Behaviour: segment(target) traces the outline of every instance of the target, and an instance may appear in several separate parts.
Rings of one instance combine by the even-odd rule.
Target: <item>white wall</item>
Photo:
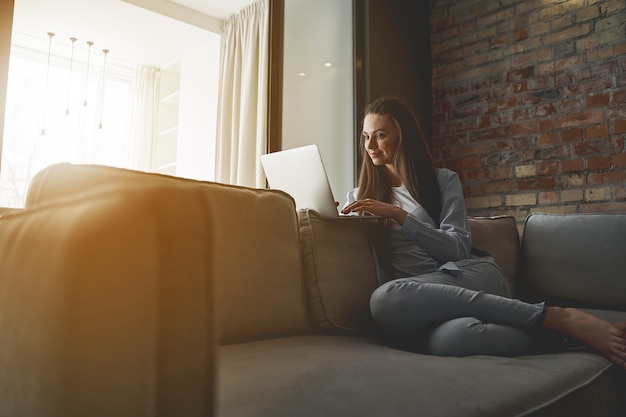
[[[318,144],[327,171],[335,199],[343,204],[348,190],[354,187],[354,172],[353,83],[352,0],[285,0],[285,4],[282,148],[287,149],[312,144]],[[327,62],[333,66],[327,67]]]

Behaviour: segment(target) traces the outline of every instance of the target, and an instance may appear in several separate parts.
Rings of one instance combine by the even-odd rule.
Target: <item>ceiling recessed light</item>
[[[325,65],[325,67],[329,68],[333,66],[332,64],[333,63],[327,62],[323,65]]]
[[[298,77],[306,77],[306,73],[302,72],[301,71],[298,75]]]

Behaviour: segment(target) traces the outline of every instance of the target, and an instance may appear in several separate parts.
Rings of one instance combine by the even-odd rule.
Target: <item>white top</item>
[[[461,184],[457,174],[447,169],[437,169],[436,173],[441,195],[442,209],[438,228],[424,208],[412,198],[406,187],[393,187],[393,203],[407,211],[408,215],[402,225],[393,222],[389,238],[389,242],[391,246],[391,262],[393,269],[393,279],[419,275],[443,269],[453,272],[459,270],[453,262],[469,258],[471,250],[471,240]],[[348,193],[346,205],[354,201],[359,192],[357,187]]]

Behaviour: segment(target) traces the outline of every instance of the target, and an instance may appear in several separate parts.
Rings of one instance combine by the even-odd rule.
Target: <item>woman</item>
[[[384,217],[389,278],[372,294],[370,306],[373,317],[382,327],[395,334],[411,335],[429,329],[428,346],[433,354],[461,356],[473,354],[514,355],[528,353],[535,343],[535,335],[546,329],[582,342],[626,369],[626,322],[612,324],[576,309],[567,309],[527,303],[512,298],[505,278],[491,257],[476,258],[470,255],[471,244],[461,184],[457,174],[447,169],[434,169],[430,153],[416,118],[402,101],[394,98],[381,98],[367,106],[363,123],[362,146],[365,153],[358,188],[351,191],[342,212],[346,214],[361,212]]]

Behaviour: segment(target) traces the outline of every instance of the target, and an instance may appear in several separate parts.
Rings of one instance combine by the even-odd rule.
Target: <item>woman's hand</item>
[[[372,199],[364,199],[362,200],[356,200],[342,209],[342,214],[348,214],[352,212],[364,212],[373,215],[392,219],[401,225],[402,225],[407,216],[407,212],[401,208],[392,204],[386,203]]]

